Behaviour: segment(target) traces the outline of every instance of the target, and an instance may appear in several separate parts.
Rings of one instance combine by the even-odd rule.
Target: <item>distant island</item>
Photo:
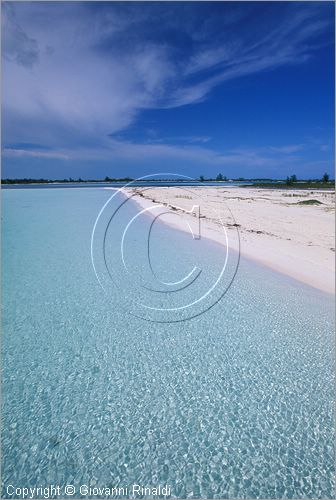
[[[202,175],[194,179],[139,179],[134,179],[129,177],[121,178],[112,178],[107,176],[103,179],[81,179],[83,178],[74,179],[70,177],[62,179],[26,178],[5,178],[1,179],[1,184],[6,185],[39,184],[76,184],[81,183],[85,184],[92,183],[129,183],[133,182],[142,183],[171,183],[180,184],[193,182],[207,183],[212,182],[223,183],[238,182],[252,184],[256,187],[267,188],[286,189],[290,188],[301,189],[335,189],[335,181],[329,179],[329,175],[325,173],[321,179],[297,179],[296,175],[289,176],[285,179],[259,178],[244,178],[242,177],[229,179],[221,174],[219,174],[214,178],[207,178]]]

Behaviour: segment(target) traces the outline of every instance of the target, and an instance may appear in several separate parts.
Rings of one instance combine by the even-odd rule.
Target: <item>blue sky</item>
[[[285,177],[294,173],[301,178],[320,177],[326,171],[333,176],[334,134],[334,2],[110,2],[7,2],[2,7],[3,92],[2,177],[89,178],[137,176],[166,171],[197,177],[201,174],[212,177],[221,172],[229,177]]]

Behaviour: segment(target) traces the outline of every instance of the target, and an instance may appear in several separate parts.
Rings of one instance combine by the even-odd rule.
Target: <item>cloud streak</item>
[[[21,158],[27,157],[36,158],[57,159],[62,160],[66,160],[70,159],[69,154],[64,153],[60,151],[50,151],[26,149],[14,148],[4,148],[2,152],[3,155],[8,157]]]
[[[37,147],[31,148],[13,147],[4,149],[3,154],[9,157],[25,157],[44,158],[64,160],[102,160],[107,161],[112,160],[128,160],[142,162],[148,160],[159,160],[163,158],[175,160],[182,160],[204,166],[229,167],[246,167],[250,168],[267,167],[294,166],[299,163],[301,157],[293,154],[311,146],[307,145],[286,145],[279,147],[270,146],[258,148],[243,148],[231,149],[223,153],[197,144],[180,145],[157,143],[137,143],[112,139],[107,147],[83,149],[76,150],[68,149],[46,151]]]

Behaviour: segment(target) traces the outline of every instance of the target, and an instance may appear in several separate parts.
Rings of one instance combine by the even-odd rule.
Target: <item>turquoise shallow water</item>
[[[2,477],[4,498],[7,485],[23,486],[81,484],[104,487],[125,487],[135,483],[146,486],[171,485],[171,497],[234,498],[333,498],[334,452],[333,412],[334,352],[332,298],[247,260],[241,260],[235,280],[221,301],[204,314],[180,323],[153,323],[129,314],[138,298],[134,278],[130,280],[114,259],[120,235],[117,227],[110,226],[106,236],[107,262],[111,277],[104,275],[106,293],[99,284],[92,268],[90,249],[91,233],[97,214],[111,193],[93,188],[85,189],[6,190],[3,194],[3,223],[2,242],[3,340],[2,345],[3,383]],[[166,281],[175,281],[196,257],[202,272],[199,288],[209,286],[223,258],[223,250],[206,241],[190,250],[190,237],[185,234],[172,235],[167,227],[158,226],[153,233],[152,258],[154,271]],[[141,280],[147,273],[144,257],[143,226],[140,222],[125,240],[125,255],[131,275]],[[155,306],[167,307],[167,298],[159,292]],[[137,214],[135,206],[129,203],[124,218]],[[98,237],[97,269],[102,266]],[[188,298],[189,288],[181,293],[183,300]],[[228,281],[235,265],[227,270]]]

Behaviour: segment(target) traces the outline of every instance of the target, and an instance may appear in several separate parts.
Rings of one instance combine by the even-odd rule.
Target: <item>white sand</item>
[[[334,203],[335,193],[331,191],[287,190],[233,187],[202,187],[197,188],[191,187],[153,187],[128,189],[128,194],[144,209],[163,202],[168,209],[182,217],[170,217],[169,223],[183,230],[187,230],[186,220],[194,228],[196,221],[195,216],[185,213],[195,205],[199,205],[201,217],[200,222],[202,236],[223,243],[223,231],[215,212],[220,214],[227,230],[229,242],[233,247],[237,247],[237,228],[240,235],[240,253],[256,260],[278,271],[326,292],[335,293],[335,208]],[[314,199],[320,201],[322,205],[301,205],[297,202]],[[229,212],[227,206],[233,215],[234,221],[228,217]],[[238,228],[229,225],[233,223],[239,224]]]

